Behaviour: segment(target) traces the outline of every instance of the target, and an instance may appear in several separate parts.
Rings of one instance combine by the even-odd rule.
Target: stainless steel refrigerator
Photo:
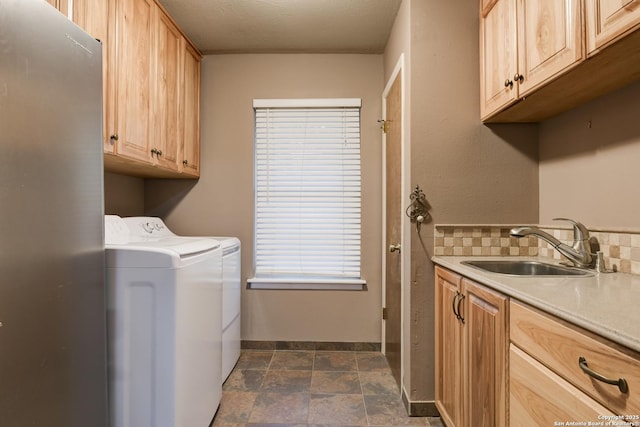
[[[103,201],[101,45],[43,0],[0,0],[0,426],[95,427],[107,427],[106,341],[103,230]]]

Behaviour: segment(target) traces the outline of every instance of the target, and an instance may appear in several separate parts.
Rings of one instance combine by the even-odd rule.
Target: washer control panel
[[[157,217],[127,217],[122,219],[128,228],[131,235],[140,238],[158,238],[175,236],[175,234],[169,230],[161,219]]]

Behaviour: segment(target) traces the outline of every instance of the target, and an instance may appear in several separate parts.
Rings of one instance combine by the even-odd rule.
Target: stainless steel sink
[[[469,261],[463,261],[460,263],[489,272],[517,276],[589,276],[593,274],[589,271],[570,267],[567,267],[535,261],[513,260],[473,260]]]

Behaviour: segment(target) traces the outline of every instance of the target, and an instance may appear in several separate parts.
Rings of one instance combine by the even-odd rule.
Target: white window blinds
[[[329,283],[348,284],[350,280],[360,284],[361,238],[361,172],[360,149],[360,100],[255,100],[255,280],[251,280],[253,288],[260,279],[282,283]]]

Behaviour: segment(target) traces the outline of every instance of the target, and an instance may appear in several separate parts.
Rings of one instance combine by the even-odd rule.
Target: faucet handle
[[[582,224],[578,222],[568,218],[555,218],[552,220],[556,220],[567,221],[573,225],[574,237],[574,241],[579,242],[577,241],[588,240],[589,238],[589,232],[587,228]]]

